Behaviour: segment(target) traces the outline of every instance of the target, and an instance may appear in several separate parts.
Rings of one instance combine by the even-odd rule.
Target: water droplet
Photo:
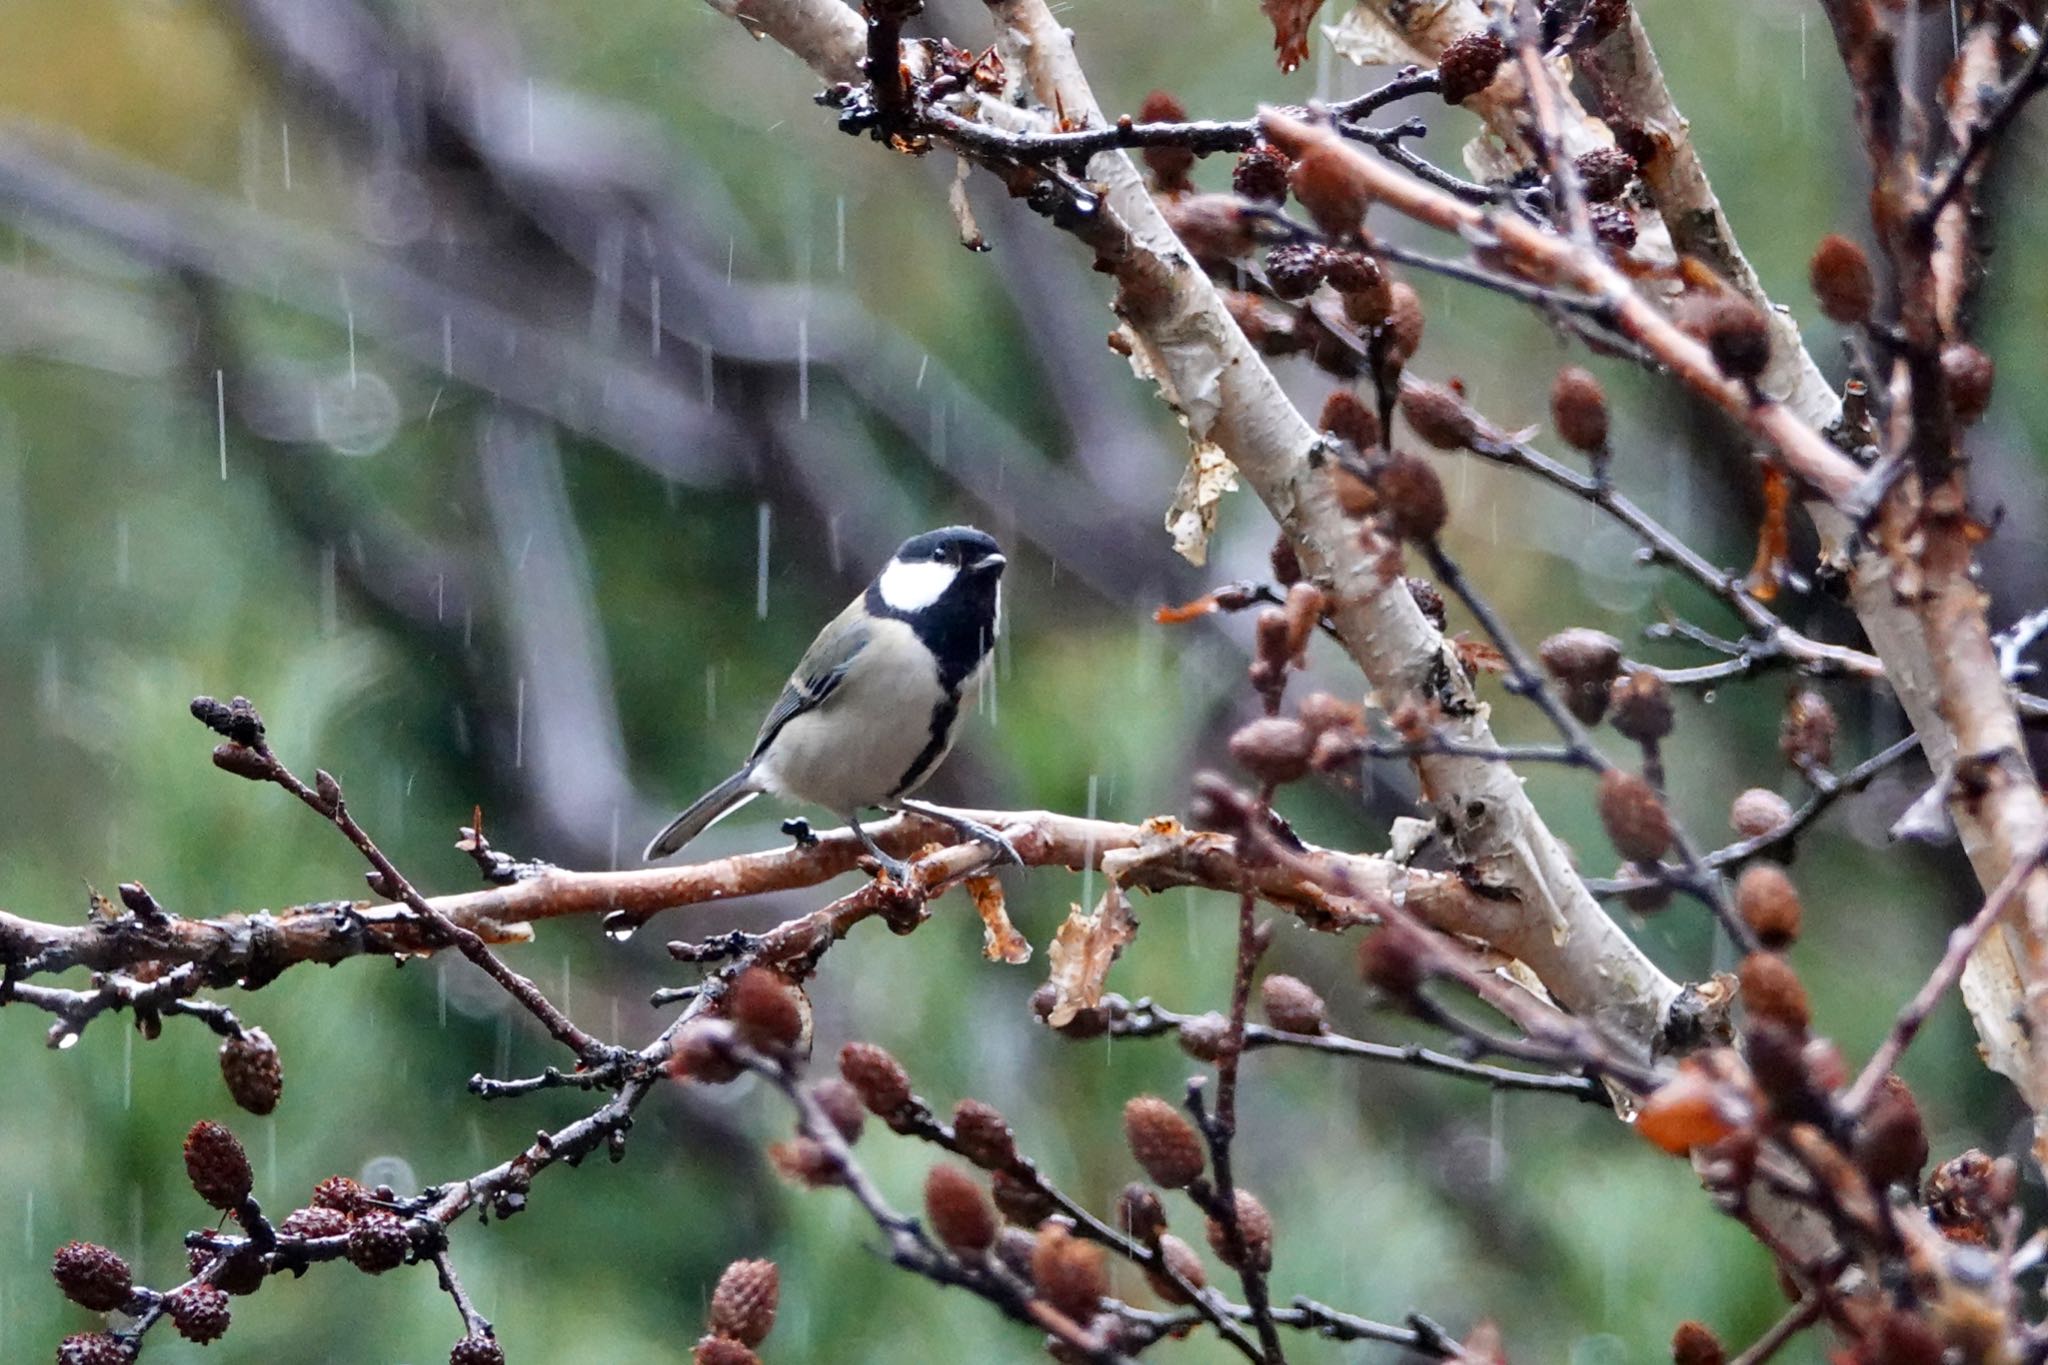
[[[418,1190],[417,1176],[412,1165],[403,1158],[395,1155],[380,1155],[371,1158],[364,1163],[357,1178],[362,1185],[373,1188],[379,1185],[387,1185],[402,1196]]]
[[[614,911],[607,914],[602,921],[602,926],[605,936],[613,941],[622,943],[630,940],[637,932],[644,922],[640,917],[624,911]]]
[[[60,1051],[66,1051],[75,1046],[80,1040],[80,1034],[75,1031],[66,1030],[57,1037],[55,1044],[55,1048]]]

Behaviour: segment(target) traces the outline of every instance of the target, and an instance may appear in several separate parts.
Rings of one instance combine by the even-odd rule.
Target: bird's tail
[[[648,846],[643,855],[644,860],[651,861],[674,853],[718,821],[759,795],[764,789],[750,764],[706,793],[676,817]]]

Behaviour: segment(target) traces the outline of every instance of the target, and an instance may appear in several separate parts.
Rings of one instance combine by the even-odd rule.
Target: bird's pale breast
[[[933,714],[945,698],[930,652],[917,642],[911,628],[898,620],[875,620],[860,664],[817,710],[792,718],[778,734],[759,774],[771,792],[843,814],[899,796],[903,778],[933,742]],[[962,710],[971,702],[972,684],[962,692]]]

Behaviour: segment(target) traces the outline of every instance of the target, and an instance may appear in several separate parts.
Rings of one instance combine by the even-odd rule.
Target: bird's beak
[[[978,560],[971,566],[971,571],[977,573],[999,573],[1007,563],[1006,557],[1000,553],[991,552]]]

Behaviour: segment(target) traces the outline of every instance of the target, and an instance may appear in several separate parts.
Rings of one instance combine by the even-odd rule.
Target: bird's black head
[[[977,529],[956,525],[924,533],[906,540],[868,589],[866,606],[870,614],[904,621],[912,627],[938,660],[942,681],[950,688],[957,687],[991,649],[998,626],[1001,576],[1006,561],[994,539]]]

